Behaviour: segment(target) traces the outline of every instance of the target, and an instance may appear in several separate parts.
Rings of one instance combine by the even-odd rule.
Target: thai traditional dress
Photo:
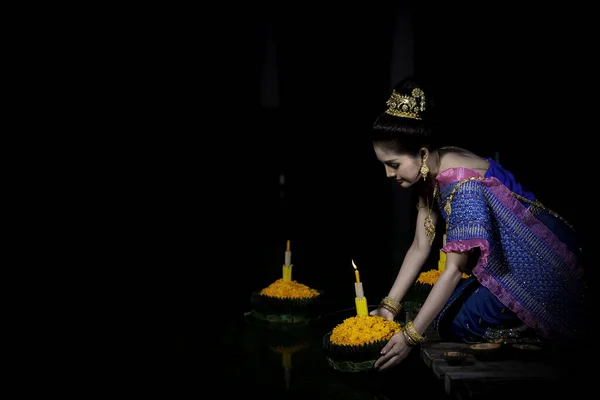
[[[580,250],[576,234],[570,225],[559,216],[546,208],[517,182],[512,174],[492,159],[486,159],[491,164],[484,177],[472,169],[453,168],[442,171],[436,178],[440,187],[436,201],[446,225],[446,244],[441,251],[447,252],[463,252],[471,250],[477,258],[470,277],[461,281],[432,324],[443,340],[470,342],[496,340],[519,341],[570,341],[579,337],[582,333],[584,302],[584,284]]]

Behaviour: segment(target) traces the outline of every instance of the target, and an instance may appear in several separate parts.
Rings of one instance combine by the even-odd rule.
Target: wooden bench
[[[509,357],[494,361],[480,361],[470,354],[468,344],[449,342],[441,342],[437,340],[428,340],[421,345],[421,358],[432,371],[438,379],[443,380],[445,392],[455,399],[500,399],[515,398],[516,394],[532,393],[539,397],[546,394],[554,396],[560,390],[564,388],[564,369],[555,363],[550,363],[546,361],[525,361]],[[450,365],[444,360],[443,355],[445,351],[462,351],[468,354],[464,362],[457,366]]]

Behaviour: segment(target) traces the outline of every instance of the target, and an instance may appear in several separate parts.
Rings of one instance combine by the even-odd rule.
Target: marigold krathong
[[[402,327],[401,323],[393,320],[388,320],[384,317],[373,315],[361,316],[357,315],[346,319],[325,335],[323,339],[323,345],[328,364],[336,370],[344,372],[362,372],[372,370],[375,362],[380,356],[380,352],[393,335],[401,331]]]
[[[251,300],[252,309],[251,314],[256,319],[268,322],[268,323],[302,325],[307,324],[312,320],[319,317],[321,313],[321,299],[323,296],[323,292],[296,281],[288,281],[281,278],[275,281],[268,286],[252,293]]]
[[[312,298],[320,295],[320,292],[296,281],[285,281],[281,278],[261,290],[259,294],[266,296],[284,299],[289,298],[299,299],[304,298]]]
[[[342,323],[337,325],[332,331],[330,338],[331,344],[346,346],[356,346],[365,344],[369,344],[384,340],[389,340],[392,336],[400,331],[401,327],[398,322],[384,318],[380,316],[370,316],[355,316],[345,319]]]

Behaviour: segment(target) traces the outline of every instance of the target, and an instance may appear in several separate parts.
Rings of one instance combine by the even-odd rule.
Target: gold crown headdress
[[[421,120],[421,114],[425,109],[425,95],[422,89],[416,88],[412,90],[412,95],[400,94],[394,90],[391,95],[390,99],[385,103],[389,108],[384,112],[390,115],[398,117],[410,118],[414,119]]]

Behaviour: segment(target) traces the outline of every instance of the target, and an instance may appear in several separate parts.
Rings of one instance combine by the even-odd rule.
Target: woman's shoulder
[[[440,170],[436,178],[441,187],[451,184],[454,185],[462,181],[473,180],[478,180],[487,185],[503,185],[511,191],[530,200],[534,201],[535,197],[531,192],[527,190],[517,181],[512,173],[497,162],[490,158],[483,158],[467,150],[459,148],[441,148]]]
[[[443,184],[453,181],[476,177],[484,178],[490,167],[490,161],[470,151],[456,147],[445,147],[440,149],[440,166],[437,179]]]
[[[460,168],[473,170],[479,173],[483,178],[490,166],[490,162],[485,158],[465,149],[457,147],[444,147],[440,149],[440,173],[447,169]]]

